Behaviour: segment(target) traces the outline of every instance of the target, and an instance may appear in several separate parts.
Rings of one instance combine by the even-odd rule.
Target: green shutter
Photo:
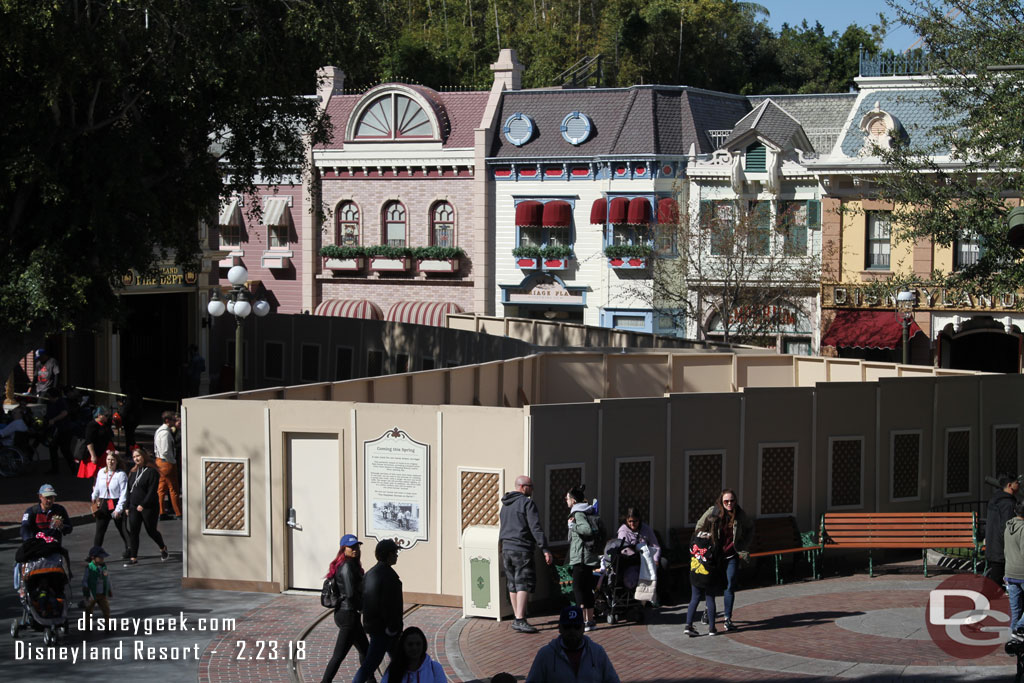
[[[820,200],[807,200],[807,228],[813,230],[820,229],[821,225],[821,204]]]
[[[745,169],[754,172],[766,172],[766,148],[762,143],[757,142],[747,147],[745,157]]]
[[[749,253],[757,255],[766,255],[770,253],[770,245],[771,237],[770,220],[771,202],[767,201],[751,202],[751,207],[747,217],[748,224],[747,231],[747,246]]]

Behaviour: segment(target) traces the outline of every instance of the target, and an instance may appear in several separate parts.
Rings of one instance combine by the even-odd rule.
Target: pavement
[[[921,576],[919,559],[885,564],[873,579],[859,567],[832,561],[830,577],[740,590],[733,617],[740,630],[712,637],[687,638],[683,633],[685,604],[648,611],[646,623],[601,624],[590,636],[606,649],[622,681],[657,683],[672,681],[1009,681],[1016,673],[1014,662],[999,646],[970,652],[973,658],[948,654],[933,641],[924,623],[929,593],[952,575],[945,570],[927,579]],[[172,557],[163,563],[155,544],[143,534],[139,566],[125,567],[114,557],[108,559],[114,592],[112,616],[129,618],[119,631],[82,633],[76,622],[82,611],[73,606],[65,652],[41,649],[41,632],[23,632],[17,640],[0,637],[0,670],[5,680],[49,679],[59,681],[116,675],[126,680],[198,681],[207,683],[319,681],[338,633],[330,614],[312,593],[267,594],[181,589],[181,522],[159,523]],[[405,624],[419,626],[428,637],[430,654],[443,665],[451,681],[483,681],[503,670],[524,681],[537,650],[557,635],[557,612],[530,614],[539,634],[513,633],[510,621],[463,617],[460,609],[407,604]],[[19,519],[41,483],[53,483],[77,528],[65,540],[73,561],[72,606],[81,599],[80,582],[84,556],[93,541],[94,524],[88,510],[88,485],[63,469],[53,478],[45,461],[23,476],[0,480],[0,577],[11,576]],[[5,627],[21,613],[14,589],[0,589],[0,619]],[[336,680],[351,680],[358,663],[354,652],[344,661]],[[107,533],[107,548],[117,557],[120,541],[112,524]],[[87,654],[110,658],[82,661],[82,646]],[[403,567],[400,557],[398,573],[415,571],[415,567]],[[993,608],[1005,609],[1005,600]]]

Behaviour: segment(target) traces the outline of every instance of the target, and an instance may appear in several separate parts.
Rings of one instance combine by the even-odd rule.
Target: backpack
[[[339,605],[341,598],[340,591],[335,580],[333,575],[324,580],[321,592],[320,600],[322,607],[333,609]]]
[[[603,553],[605,544],[607,539],[607,532],[601,518],[596,514],[592,512],[584,513],[588,525],[592,532],[590,536],[582,537],[584,547],[587,551]]]

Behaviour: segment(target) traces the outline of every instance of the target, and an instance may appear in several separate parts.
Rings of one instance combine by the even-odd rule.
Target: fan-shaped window
[[[406,246],[406,232],[407,226],[406,211],[403,205],[399,202],[395,201],[385,205],[383,213],[384,225],[384,244],[392,246]]]
[[[590,137],[592,129],[592,123],[587,115],[577,111],[567,115],[563,120],[561,127],[561,133],[564,139],[574,145],[578,145],[584,142]]]
[[[346,201],[339,206],[337,213],[337,222],[335,238],[335,244],[343,246],[357,246],[360,242],[360,234],[359,211],[358,207],[354,202]]]
[[[430,117],[418,103],[408,96],[396,93],[391,93],[380,98],[367,107],[362,114],[356,126],[355,139],[390,140],[408,138],[430,138],[434,136],[434,132]]]
[[[450,247],[454,246],[455,242],[454,235],[455,235],[454,212],[451,204],[445,201],[442,201],[435,204],[431,213],[431,243],[433,246]]]
[[[507,119],[503,128],[503,132],[507,140],[514,145],[521,146],[530,140],[534,132],[534,125],[532,119],[527,115],[520,113],[515,113]]]

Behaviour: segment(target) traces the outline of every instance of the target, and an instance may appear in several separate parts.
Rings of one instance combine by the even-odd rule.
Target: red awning
[[[593,203],[590,216],[590,224],[601,225],[605,223],[607,216],[607,202],[606,198],[599,198]]]
[[[565,201],[556,200],[545,203],[543,209],[543,227],[570,227],[572,220],[572,207]]]
[[[678,204],[674,198],[663,198],[658,201],[658,215],[657,217],[658,223],[667,224],[671,224],[678,223],[679,219],[679,215]]]
[[[516,205],[516,227],[541,227],[542,223],[543,203],[536,201],[523,201]]]
[[[638,197],[630,200],[629,204],[627,224],[632,225],[648,225],[651,221],[651,207],[649,202],[646,198]]]
[[[614,225],[621,225],[626,223],[629,207],[629,200],[621,197],[616,197],[611,200],[609,207],[609,222]]]
[[[821,346],[887,349],[896,349],[902,344],[902,326],[895,316],[895,311],[877,311],[839,310],[827,333],[822,337]],[[911,338],[923,332],[915,321],[911,321],[909,332]]]
[[[313,314],[319,316],[339,317],[378,320],[383,320],[383,314],[381,309],[371,301],[360,299],[327,299],[320,303],[314,310]]]
[[[425,301],[408,301],[395,304],[388,310],[386,321],[437,326],[444,327],[446,322],[446,315],[450,313],[459,313],[463,312],[459,305],[449,302]]]

